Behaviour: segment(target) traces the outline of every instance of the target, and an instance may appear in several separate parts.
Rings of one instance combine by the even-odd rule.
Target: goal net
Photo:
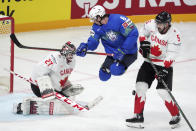
[[[14,71],[14,43],[11,41],[10,36],[11,33],[14,33],[14,19],[12,17],[8,17],[6,16],[0,15],[0,42],[1,46],[0,51],[0,86],[0,95],[3,91],[7,90],[5,91],[12,93],[13,91],[13,75],[7,71],[4,70],[7,69],[13,71]]]

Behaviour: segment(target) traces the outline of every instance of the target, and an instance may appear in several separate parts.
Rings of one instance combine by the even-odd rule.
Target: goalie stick
[[[11,40],[20,48],[29,49],[41,50],[52,51],[61,51],[61,49],[47,48],[37,47],[33,47],[22,45],[18,40],[15,34],[13,32],[10,36]],[[104,53],[98,52],[86,52],[86,54],[102,55],[111,56],[113,56],[113,54]]]
[[[59,100],[69,105],[75,109],[79,110],[80,111],[87,111],[91,109],[95,106],[100,103],[101,100],[103,100],[103,97],[101,96],[96,97],[93,101],[89,102],[87,105],[83,106],[73,100],[69,99],[71,98],[65,97],[65,96],[60,94],[60,93],[55,92],[55,97]],[[19,74],[9,70],[5,68],[4,69],[4,70],[9,72],[18,77],[26,81],[27,82],[31,83],[32,84],[37,85],[36,82],[35,82],[30,79],[28,79],[24,77]]]

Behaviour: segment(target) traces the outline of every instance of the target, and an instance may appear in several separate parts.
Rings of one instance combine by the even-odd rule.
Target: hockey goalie
[[[70,105],[70,102],[64,102],[57,99],[55,94],[57,93],[62,96],[66,98],[71,98],[68,100],[73,100],[75,96],[80,94],[84,89],[81,85],[77,84],[77,85],[72,84],[68,79],[68,78],[72,72],[75,66],[75,53],[76,49],[74,45],[70,42],[66,42],[63,46],[60,52],[56,52],[52,53],[47,56],[40,62],[34,67],[30,81],[35,82],[35,84],[31,84],[31,88],[33,92],[37,97],[29,98],[24,99],[21,103],[14,104],[14,112],[18,114],[22,114],[26,115],[33,114],[47,114],[51,115],[60,114],[72,114],[76,112],[74,108]]]

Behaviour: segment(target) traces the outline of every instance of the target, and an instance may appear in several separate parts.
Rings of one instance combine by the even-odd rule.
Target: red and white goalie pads
[[[47,100],[40,98],[28,98],[23,100],[23,102],[14,104],[13,108],[13,112],[17,114],[30,115],[30,114],[43,115],[65,115],[76,114],[82,111],[87,111],[91,109],[95,106],[100,103],[101,100],[103,100],[103,97],[101,96],[96,97],[93,101],[89,102],[80,102],[81,104],[64,96],[58,93],[56,93],[56,98],[58,99]]]
[[[72,114],[77,113],[77,111],[69,105],[63,102],[58,100],[59,99],[46,100],[41,98],[37,98],[38,97],[34,98],[30,98],[24,99],[22,103],[20,104],[21,103],[14,104],[13,108],[13,112],[17,114],[30,115],[30,114],[43,115],[68,115]]]

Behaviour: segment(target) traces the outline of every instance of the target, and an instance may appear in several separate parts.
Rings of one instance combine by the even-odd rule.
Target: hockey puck
[[[136,91],[134,89],[132,92],[132,95],[135,95],[136,93]]]

